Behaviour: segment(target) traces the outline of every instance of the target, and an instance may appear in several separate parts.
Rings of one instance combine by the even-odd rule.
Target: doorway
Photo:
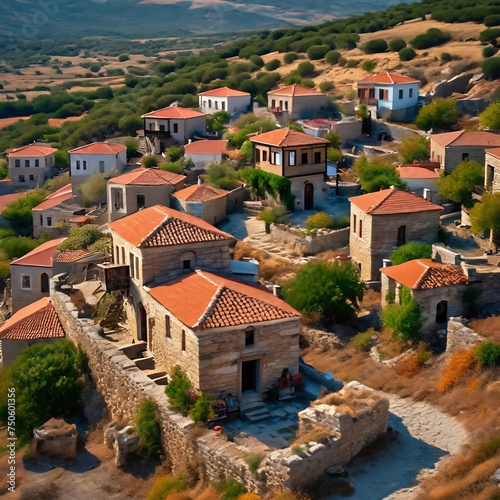
[[[42,273],[41,276],[41,293],[48,293],[49,291],[49,277],[47,273]]]
[[[258,377],[260,360],[252,360],[250,361],[242,361],[241,378],[242,376],[241,382],[242,392],[253,391],[258,392],[259,388],[259,382]]]
[[[145,341],[147,342],[147,313],[142,303],[143,302],[140,302],[138,307],[139,311],[139,323],[138,340]]]
[[[438,303],[436,307],[436,323],[447,323],[448,319],[447,305],[447,301],[443,300]]]
[[[314,188],[313,184],[309,183],[306,183],[304,189],[304,209],[307,210],[312,210],[314,205]]]

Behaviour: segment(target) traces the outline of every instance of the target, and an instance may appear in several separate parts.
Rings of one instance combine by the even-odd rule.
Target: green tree
[[[298,75],[302,77],[311,76],[314,74],[315,68],[314,64],[308,61],[303,61],[305,62],[302,62],[298,65],[297,70]]]
[[[131,158],[137,156],[138,149],[139,147],[139,143],[138,139],[130,137],[126,139],[124,145],[126,146],[127,150],[127,158]]]
[[[359,176],[361,187],[367,193],[389,188],[392,186],[398,189],[407,189],[407,185],[401,179],[396,169],[393,165],[382,159],[371,158],[369,162],[365,155],[361,155],[354,163],[354,169]]]
[[[449,129],[457,124],[459,116],[456,105],[456,99],[451,99],[437,98],[429,104],[422,107],[419,112],[415,121],[418,128],[426,131],[432,128]]]
[[[34,345],[22,351],[11,368],[1,375],[0,404],[0,419],[7,424],[7,393],[5,389],[9,386],[15,388],[16,400],[16,433],[21,445],[32,439],[32,430],[54,416],[66,416],[73,415],[80,405],[82,390],[82,380],[81,376],[86,366],[85,357],[82,351],[76,349],[73,343],[65,338],[53,343]]]
[[[146,168],[150,168],[158,166],[157,165],[157,160],[155,156],[144,156],[141,161],[142,166]]]
[[[326,44],[322,44],[324,45],[314,45],[310,46],[307,50],[307,54],[310,60],[316,60],[324,58],[327,53],[329,52],[330,48],[330,46]]]
[[[107,180],[120,174],[115,169],[114,171],[110,171],[104,174],[95,172],[82,184],[78,186],[78,191],[80,192],[82,199],[82,205],[87,208],[93,204],[105,201]]]
[[[140,455],[153,459],[158,457],[158,454],[161,449],[161,429],[157,418],[158,406],[152,399],[144,399],[138,406],[137,411],[137,415],[135,423],[135,427],[139,437],[139,447],[138,451]]]
[[[71,183],[71,179],[69,173],[65,173],[65,174],[48,179],[44,184],[43,188],[52,193]]]
[[[2,216],[9,220],[16,234],[23,236],[28,236],[32,235],[33,225],[32,209],[43,201],[50,194],[47,190],[38,188],[21,196],[14,201],[8,204],[2,212]]]
[[[325,133],[324,139],[328,140],[333,148],[339,149],[341,145],[342,141],[340,136],[337,132],[331,131],[326,134]]]
[[[476,185],[484,186],[484,166],[477,162],[471,161],[463,161],[448,175],[439,179],[437,183],[439,195],[443,198],[450,199],[457,203],[461,203],[465,207],[470,209],[473,205],[472,190]]]
[[[414,160],[425,160],[429,159],[429,150],[430,140],[424,136],[415,134],[406,136],[401,142],[398,148],[398,152],[399,158],[402,163],[409,164],[414,162]]]
[[[325,56],[326,62],[333,65],[338,63],[339,59],[340,61],[341,56],[340,52],[333,50],[331,51],[329,51]]]
[[[66,150],[57,150],[54,155],[56,165],[62,167],[69,167],[69,158],[68,151]]]
[[[411,294],[410,290],[406,287],[402,287],[400,291],[401,304],[390,304],[385,307],[382,312],[382,322],[384,326],[393,329],[393,338],[400,338],[405,341],[416,341],[420,339],[422,327],[421,316],[422,312],[422,308],[415,300]]]
[[[101,240],[105,240],[109,243],[109,237],[100,231],[97,225],[89,224],[80,227],[76,226],[71,228],[69,231],[69,236],[63,241],[59,247],[62,250],[89,250]]]
[[[218,162],[213,161],[206,167],[206,179],[209,184],[222,189],[231,190],[236,188],[240,184],[239,179],[239,173],[232,164],[226,161]]]
[[[341,265],[337,262],[330,264],[323,262],[310,262],[302,267],[297,273],[296,277],[283,287],[284,299],[296,309],[308,315],[319,313],[329,321],[338,321],[347,319],[354,315],[355,310],[358,306],[358,301],[362,299],[366,287],[365,283],[360,281],[358,273],[352,263],[348,262]]]
[[[393,265],[397,265],[416,259],[430,259],[432,256],[432,246],[433,245],[421,242],[412,241],[408,243],[399,247],[392,252],[391,257],[391,261]]]
[[[398,52],[403,49],[407,46],[405,40],[401,39],[394,39],[389,42],[388,47],[390,51],[394,52]]]
[[[337,162],[342,160],[343,156],[342,151],[339,149],[331,147],[330,146],[327,150],[327,159],[328,161]]]
[[[171,370],[170,375],[170,381],[165,390],[165,392],[169,400],[169,402],[173,408],[185,412],[187,412],[194,401],[190,391],[193,386],[187,374],[176,364]]]
[[[122,117],[119,121],[118,126],[119,130],[130,135],[135,137],[137,134],[137,130],[142,129],[143,127],[143,122],[139,115],[130,115]]]
[[[328,92],[334,89],[334,83],[330,81],[324,81],[319,84],[319,86],[321,91],[324,92]]]
[[[424,49],[440,45],[447,42],[451,39],[451,34],[444,32],[437,28],[429,28],[426,33],[418,35],[409,42],[416,49]]]
[[[285,64],[290,64],[294,62],[295,60],[299,59],[299,55],[297,53],[293,52],[288,52],[290,53],[285,54],[284,59]]]
[[[244,161],[248,163],[252,162],[253,156],[253,146],[251,141],[247,139],[243,144],[240,149],[240,153],[244,156]]]
[[[474,235],[486,230],[491,230],[491,240],[495,245],[500,246],[500,193],[496,193],[492,195],[484,193],[482,203],[476,203],[471,209],[469,213],[471,221],[471,231]]]
[[[307,218],[305,224],[306,229],[311,230],[325,228],[333,228],[334,224],[334,220],[330,215],[325,212],[317,212]]]
[[[381,53],[386,52],[388,48],[388,45],[386,41],[382,39],[372,39],[367,42],[363,45],[362,49],[366,54],[370,54]]]
[[[279,59],[272,59],[265,64],[265,69],[268,71],[273,71],[280,67],[281,65],[281,63]]]
[[[409,61],[415,58],[417,54],[416,53],[414,49],[410,47],[406,47],[398,51],[399,60],[404,61]]]
[[[500,101],[496,101],[489,106],[482,112],[479,115],[479,121],[482,128],[487,128],[491,130],[500,130]]]
[[[184,149],[183,147],[174,145],[166,149],[165,153],[169,156],[171,162],[175,162],[180,159],[181,159],[184,154]]]

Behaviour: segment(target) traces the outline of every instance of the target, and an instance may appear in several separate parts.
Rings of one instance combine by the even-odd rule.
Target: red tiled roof
[[[141,116],[141,118],[153,118],[176,119],[186,119],[196,117],[201,117],[206,116],[205,114],[191,109],[185,108],[178,106],[170,106],[164,108],[147,113]]]
[[[228,191],[221,189],[205,184],[199,185],[197,184],[181,190],[177,192],[172,195],[178,199],[186,201],[206,201],[222,197],[227,195]]]
[[[468,279],[460,266],[452,265],[445,265],[441,263],[434,262],[430,259],[417,259],[398,265],[381,268],[380,271],[400,283],[412,289],[430,289],[444,286],[462,284],[468,283]]]
[[[298,85],[294,84],[288,86],[282,87],[275,90],[269,91],[268,94],[277,95],[295,96],[308,95],[326,95],[322,93],[315,90],[311,88]]]
[[[420,80],[405,76],[387,72],[387,73],[370,76],[358,82],[358,83],[375,83],[394,84],[417,83],[421,84]]]
[[[404,165],[396,169],[402,179],[436,179],[441,176],[439,174],[426,168],[410,165]]]
[[[217,155],[221,155],[227,153],[227,148],[228,140],[202,140],[200,141],[196,141],[185,145],[184,148],[186,154],[196,154]]]
[[[149,293],[182,322],[189,327],[196,331],[214,328],[227,327],[288,318],[300,318],[300,314],[285,302],[266,290],[260,285],[256,285],[225,275],[200,270],[196,270],[159,286],[152,288]]]
[[[109,183],[128,185],[155,186],[168,185],[175,185],[186,180],[186,176],[167,171],[157,168],[145,168],[141,167],[122,175],[109,179]]]
[[[102,155],[111,154],[115,155],[118,153],[127,150],[126,146],[117,144],[105,143],[100,143],[97,142],[90,144],[73,149],[68,152],[70,153],[93,154],[97,154]]]
[[[50,195],[41,203],[32,209],[33,211],[37,211],[49,209],[54,207],[67,200],[72,198],[72,185],[71,183],[56,191]]]
[[[159,205],[147,208],[108,224],[110,228],[127,241],[138,248],[178,245],[193,243],[229,240],[234,239],[231,235],[219,230],[210,224],[197,217]]]
[[[11,157],[35,157],[46,156],[51,154],[57,151],[57,149],[49,147],[34,145],[27,145],[22,147],[6,150],[6,153]]]
[[[498,148],[489,149],[485,150],[485,153],[489,154],[497,158],[500,158],[500,147]]]
[[[430,211],[442,211],[443,207],[430,202],[419,196],[405,191],[393,189],[384,190],[363,195],[349,198],[350,202],[368,214],[375,215],[401,214],[406,213],[412,213]]]
[[[64,332],[56,312],[49,297],[45,297],[19,310],[0,327],[0,340],[30,340],[48,338],[59,338],[65,336]]]
[[[0,197],[0,213],[5,209],[7,205],[18,199],[20,197],[26,194],[26,192],[20,192],[18,193],[14,193],[2,195]]]
[[[225,97],[240,96],[250,96],[250,93],[240,91],[226,87],[223,87],[214,89],[204,92],[200,93],[199,95],[206,96]]]
[[[92,218],[87,216],[74,216],[76,217],[71,217],[67,219],[67,222],[71,223],[82,224],[86,223],[92,220]]]
[[[46,242],[40,245],[30,252],[16,260],[12,261],[10,265],[20,265],[42,267],[52,267],[53,260],[58,250],[58,247],[65,238],[58,238]]]
[[[54,262],[75,262],[82,259],[93,255],[98,253],[97,251],[77,250],[65,250],[67,251],[62,251],[57,254],[54,259]]]
[[[251,137],[250,141],[264,144],[283,147],[309,145],[314,145],[331,144],[328,140],[310,135],[299,131],[292,130],[287,128],[267,132]]]
[[[430,138],[443,147],[452,145],[455,146],[472,146],[495,147],[500,146],[500,131],[489,131],[485,130],[475,131],[469,131],[462,130],[454,132],[449,132],[438,134],[432,134]]]

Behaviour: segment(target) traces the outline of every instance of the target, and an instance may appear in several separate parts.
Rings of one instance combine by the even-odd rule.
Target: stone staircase
[[[137,151],[143,155],[155,155],[156,153],[155,149],[151,141],[148,137],[145,136],[141,136],[137,139],[139,139],[139,145]]]
[[[155,367],[155,358],[147,352],[147,343],[143,341],[138,342],[124,346],[118,349],[123,352],[129,359],[131,359],[138,368],[153,381],[158,385],[168,385],[168,378],[166,372]]]
[[[240,417],[252,423],[269,418],[270,414],[266,405],[262,401],[258,400],[258,396],[254,398],[243,398],[243,399],[240,405]]]

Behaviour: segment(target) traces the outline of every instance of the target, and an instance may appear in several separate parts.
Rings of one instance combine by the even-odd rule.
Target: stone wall
[[[250,193],[249,189],[243,186],[234,189],[229,192],[227,196],[227,205],[226,209],[228,214],[233,212],[239,208],[243,208],[243,202],[250,199]]]
[[[447,338],[446,353],[449,354],[453,352],[470,348],[483,339],[483,338],[471,329],[467,327],[468,321],[461,317],[451,317],[448,323],[447,330]]]

